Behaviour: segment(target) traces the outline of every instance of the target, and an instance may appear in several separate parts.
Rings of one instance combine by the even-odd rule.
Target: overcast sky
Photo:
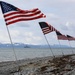
[[[19,43],[34,44],[47,44],[44,36],[38,23],[39,22],[43,21],[47,22],[53,26],[57,29],[63,34],[67,35],[68,34],[74,37],[75,37],[75,0],[2,0],[13,5],[21,9],[26,10],[32,9],[35,8],[39,8],[46,16],[46,18],[43,18],[31,21],[24,21],[12,24],[8,26],[10,33],[13,43],[17,43],[15,42]],[[10,42],[8,34],[5,23],[3,15],[1,9],[0,10],[0,42],[3,43],[8,43]],[[46,37],[49,42],[51,45],[55,44],[59,44],[55,32],[54,32],[47,34]],[[69,42],[67,41],[62,41],[64,40],[60,41],[62,43],[60,44],[66,45],[64,44],[69,45]],[[71,42],[70,42],[72,46],[75,46],[75,42],[73,41]]]

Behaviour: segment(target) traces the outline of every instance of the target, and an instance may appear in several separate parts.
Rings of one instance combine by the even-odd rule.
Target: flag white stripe
[[[44,27],[46,28],[41,28],[44,29],[49,29],[49,27]]]
[[[6,19],[16,16],[23,15],[31,15],[29,14],[39,15],[37,14],[33,14],[36,13],[40,10],[35,11],[37,12],[31,13],[18,13],[17,11],[17,14],[13,14],[10,13],[15,13],[15,11],[9,12],[4,14],[4,16],[6,16],[5,18]],[[6,15],[10,14],[12,15],[9,16],[7,16]],[[42,12],[38,13],[41,14],[41,13]]]
[[[48,28],[49,29],[42,29],[43,33],[46,34],[52,31]]]
[[[47,32],[42,32],[45,34],[50,33],[50,31],[45,31]]]
[[[35,15],[36,16],[28,17],[19,17],[8,20],[7,19],[6,23],[13,21],[20,19],[28,19],[37,17],[43,14],[40,14],[42,13]],[[6,18],[4,19],[6,20]],[[10,16],[10,18],[11,18],[11,17]]]
[[[68,38],[66,36],[62,35],[58,35],[58,37],[57,35],[58,39],[64,40],[68,40]]]
[[[17,12],[19,11],[12,11],[4,13],[4,15],[8,15],[8,14]]]
[[[52,31],[49,29],[43,29],[43,31]]]
[[[29,13],[33,13],[37,11],[40,11],[38,8],[36,11],[32,12],[34,10],[36,9],[34,9],[32,10],[25,10],[24,12],[24,10],[12,11],[4,13],[5,15],[9,15],[8,14],[17,12],[18,13],[22,11],[23,11],[24,14]],[[25,12],[28,11],[30,12]],[[21,12],[21,14],[22,14],[22,13]]]

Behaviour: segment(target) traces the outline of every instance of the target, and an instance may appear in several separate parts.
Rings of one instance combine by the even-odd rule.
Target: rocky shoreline
[[[74,54],[72,55],[59,56],[53,57],[50,56],[46,57],[36,58],[32,59],[28,59],[22,60],[14,61],[0,62],[0,75],[75,75],[75,55]]]

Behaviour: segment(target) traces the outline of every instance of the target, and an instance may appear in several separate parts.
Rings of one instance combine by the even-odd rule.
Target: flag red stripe
[[[37,15],[40,14],[40,11],[33,14],[23,15],[20,14],[15,16],[15,15],[12,17],[8,18],[4,17],[6,18],[5,21],[9,20],[20,17],[31,17],[32,15],[32,17]]]
[[[41,30],[44,32],[42,33],[46,34],[51,32],[52,31],[48,28],[45,28]]]
[[[44,17],[43,16],[43,14],[40,15],[32,18],[24,18],[26,19],[22,18],[15,20],[11,21],[5,24],[8,25],[14,23],[21,21],[26,21],[36,19]]]
[[[46,28],[42,28],[42,30],[48,30],[46,29],[50,30],[49,27],[44,27]]]
[[[36,8],[31,10],[22,10],[17,8],[18,11],[23,13],[27,13],[32,12],[32,13],[40,9]]]
[[[51,31],[57,31],[55,28],[46,22],[47,25]]]
[[[53,31],[58,31],[53,27],[51,26],[50,30],[51,29]]]
[[[50,29],[49,28],[45,28],[41,30],[45,31],[49,30],[50,32]]]
[[[50,33],[52,31],[44,31],[46,32],[43,31],[44,34]]]
[[[52,31],[48,29],[44,30],[41,30],[45,32],[46,31]]]
[[[10,16],[16,14],[28,14],[30,12],[28,11],[16,11],[6,14],[4,14],[4,17]],[[38,10],[40,13],[41,11],[37,9],[35,10],[32,10],[32,15],[34,11],[35,14],[37,11]]]
[[[54,31],[60,32],[52,26],[45,22],[39,22],[39,23],[44,35]]]
[[[48,29],[48,30],[53,31],[58,31],[52,27],[46,27],[41,29],[45,30]]]
[[[67,37],[69,41],[74,40],[75,40],[75,38],[69,35],[67,35]]]
[[[41,18],[45,18],[46,16],[37,8],[29,10],[23,10],[16,7],[8,3],[2,1],[0,2],[2,10],[5,20],[5,21],[7,25],[20,21],[24,21],[33,20]]]
[[[68,40],[75,40],[75,38],[68,38]]]
[[[63,35],[59,35],[57,36],[59,40],[67,40],[69,39],[65,36]]]
[[[47,30],[43,31],[44,33],[47,32],[52,32],[50,30]]]

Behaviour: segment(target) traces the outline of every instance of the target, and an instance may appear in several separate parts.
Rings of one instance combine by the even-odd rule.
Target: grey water
[[[11,48],[0,48],[0,62],[5,61],[11,61],[15,60],[15,57],[16,54],[17,60],[24,59],[32,58],[41,57],[49,56],[53,56],[52,53],[53,52],[54,55],[62,55],[62,51],[64,54],[64,55],[71,54],[75,53],[75,48],[54,48],[52,49],[51,47],[51,49],[47,48],[43,49],[45,48],[15,48],[13,52],[13,49]],[[15,53],[15,54],[14,56],[14,51]],[[50,51],[52,50],[52,52]]]

